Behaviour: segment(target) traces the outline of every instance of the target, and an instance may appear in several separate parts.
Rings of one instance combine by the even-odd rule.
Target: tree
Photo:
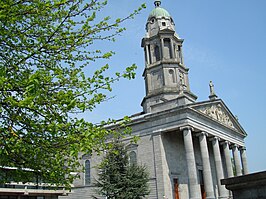
[[[149,194],[149,186],[148,188],[149,175],[147,171],[145,166],[140,166],[136,164],[130,164],[128,154],[127,156],[127,151],[123,143],[118,140],[115,140],[111,148],[107,152],[103,160],[99,166],[99,177],[97,181],[96,186],[98,187],[97,191],[99,195],[105,196],[109,199],[139,199],[144,197]]]
[[[97,41],[114,41],[116,36],[125,30],[121,26],[122,22],[135,16],[146,5],[143,5],[128,16],[112,20],[109,16],[102,19],[97,18],[99,12],[106,5],[108,1],[92,0],[2,0],[0,4],[0,150],[0,166],[5,167],[16,167],[17,169],[12,175],[14,181],[27,181],[28,170],[43,180],[59,184],[69,185],[76,176],[70,175],[71,171],[77,171],[79,167],[79,152],[89,153],[93,150],[98,151],[104,148],[106,137],[116,132],[102,128],[104,124],[115,122],[111,120],[98,125],[93,124],[78,117],[77,114],[93,110],[95,106],[108,98],[112,83],[122,78],[132,79],[135,75],[134,73],[135,65],[126,68],[124,72],[117,72],[113,75],[105,73],[109,68],[108,64],[98,68],[91,65],[99,59],[109,59],[114,52],[104,52],[93,45]],[[0,175],[2,183],[11,180]]]

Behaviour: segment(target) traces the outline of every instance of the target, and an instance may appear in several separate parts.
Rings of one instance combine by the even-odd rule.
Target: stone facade
[[[138,164],[146,165],[149,171],[151,192],[148,199],[174,199],[229,198],[231,193],[220,183],[221,179],[234,176],[248,173],[244,139],[247,135],[237,120],[221,99],[217,99],[212,82],[210,86],[210,99],[202,102],[196,102],[197,97],[190,90],[188,74],[188,68],[184,65],[182,50],[183,39],[179,38],[175,31],[174,22],[169,13],[164,9],[160,7],[161,1],[155,1],[155,6],[148,18],[146,26],[146,34],[142,41],[142,45],[145,55],[145,67],[143,75],[146,87],[146,95],[142,102],[143,112],[131,117],[132,136],[136,135],[140,137],[140,141],[129,149],[135,152]],[[84,158],[84,165],[86,160],[90,162],[90,183],[86,185],[85,174],[80,174],[81,178],[74,183],[73,193],[61,198],[75,199],[82,198],[92,198],[94,181],[97,177],[97,171],[94,167],[100,162],[101,157],[93,155]],[[124,140],[125,144],[130,144],[129,137]],[[234,162],[234,168],[232,164],[232,158]]]

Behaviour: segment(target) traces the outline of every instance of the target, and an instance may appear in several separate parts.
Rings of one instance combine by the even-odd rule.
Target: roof
[[[160,7],[161,3],[161,1],[155,1],[154,4],[155,4],[155,8],[150,12],[148,19],[155,17],[156,18],[162,17],[169,18],[171,17],[168,11],[163,8]]]
[[[154,18],[163,17],[167,18],[171,17],[168,11],[163,8],[159,7],[157,7],[153,9],[149,15],[149,18],[156,17]]]

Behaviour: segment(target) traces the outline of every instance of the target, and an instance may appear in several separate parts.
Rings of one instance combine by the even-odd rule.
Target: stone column
[[[164,58],[164,42],[162,38],[161,39],[161,49],[160,47],[161,51],[160,49],[161,55],[161,59],[163,62]]]
[[[163,197],[165,194],[164,184],[163,171],[163,166],[162,147],[162,141],[161,132],[160,132],[156,134],[153,134],[152,138],[153,148],[154,167],[154,172],[156,184],[155,183],[156,188],[156,192],[157,198],[163,198]]]
[[[170,39],[171,47],[171,55],[170,58],[171,56],[174,60],[176,58],[174,46],[173,41],[174,40]]]
[[[203,132],[199,134],[199,138],[201,155],[203,164],[203,170],[204,186],[206,193],[206,195],[207,199],[213,199],[215,198],[214,193],[212,177],[211,172],[212,174],[211,170],[209,157],[209,153],[207,144],[207,140],[206,139],[207,133]]]
[[[245,175],[249,173],[248,170],[247,162],[246,151],[246,146],[245,148],[244,146],[240,148],[241,162],[242,162],[243,174]]]
[[[224,141],[222,145],[223,145],[223,150],[225,157],[226,167],[227,173],[227,177],[234,177],[232,166],[232,162],[230,152],[229,146],[229,142],[228,141]]]
[[[181,129],[183,132],[184,142],[186,157],[187,162],[188,178],[189,197],[191,199],[201,199],[201,194],[200,187],[198,183],[197,173],[195,160],[193,144],[191,130],[193,129],[190,127],[182,127]]]
[[[180,61],[182,65],[184,62],[183,54],[182,51],[182,47],[180,45]]]
[[[219,194],[218,198],[228,198],[229,194],[229,190],[228,192],[223,184],[222,186],[220,180],[224,178],[224,175],[223,170],[221,157],[219,143],[219,138],[215,137],[212,140],[213,149],[215,162],[216,169],[216,173],[218,182],[217,181],[218,186],[218,190]]]
[[[239,176],[243,175],[242,174],[241,166],[240,162],[239,155],[238,145],[234,144],[233,146],[232,144],[232,149],[233,153],[234,161],[236,171],[236,175]]]
[[[145,50],[146,54],[146,56],[145,54],[147,61],[146,59],[147,64],[151,64],[150,61],[150,50],[149,52],[150,48],[149,50],[148,45],[146,45],[145,49],[146,47],[146,52]]]

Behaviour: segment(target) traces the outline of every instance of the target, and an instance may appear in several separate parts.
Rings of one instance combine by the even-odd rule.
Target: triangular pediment
[[[227,127],[235,130],[244,135],[246,135],[246,133],[242,127],[241,126],[237,119],[231,112],[227,107],[222,100],[217,100],[213,101],[208,101],[195,104],[192,108],[198,112],[212,120],[221,124]]]

